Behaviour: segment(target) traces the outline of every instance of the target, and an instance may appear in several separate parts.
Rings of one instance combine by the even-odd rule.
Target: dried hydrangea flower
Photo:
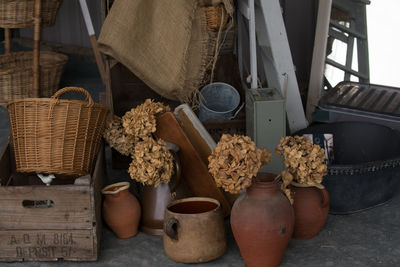
[[[146,185],[157,186],[161,183],[168,183],[173,173],[173,156],[170,151],[166,147],[166,143],[160,139],[156,141],[152,138],[145,138],[144,140],[139,142],[135,145],[134,152],[132,155],[132,161],[128,170],[131,178]]]
[[[324,163],[325,159],[325,155],[324,150],[318,145],[310,143],[312,142],[303,136],[288,136],[284,137],[281,137],[280,142],[275,151],[278,155],[283,157],[283,161],[285,165],[285,169],[282,173],[282,182],[281,188],[288,197],[291,202],[294,202],[290,195],[290,192],[287,187],[293,181],[303,184],[309,185],[320,184],[327,171],[327,165]]]
[[[167,106],[162,105],[164,104],[158,102],[154,102],[150,99],[146,99],[144,103],[136,107],[125,113],[125,114],[122,118],[122,124],[127,134],[132,135],[138,138],[143,139],[149,136],[156,131],[156,116],[171,109]]]
[[[209,163],[208,167],[218,187],[222,187],[224,190],[233,194],[237,194],[239,191],[248,187],[252,184],[252,180],[256,175],[261,167],[269,162],[271,154],[267,150],[266,148],[262,149],[257,148],[254,142],[247,136],[223,134],[220,140],[208,159]]]
[[[126,133],[122,125],[122,119],[119,117],[114,115],[107,120],[103,136],[106,141],[109,145],[120,153],[127,156],[131,155],[133,152],[135,143],[138,141],[136,137]]]
[[[140,105],[142,109],[149,113],[150,114],[155,116],[166,112],[171,110],[169,106],[165,106],[163,103],[159,102],[155,102],[151,99],[146,99],[144,103]]]

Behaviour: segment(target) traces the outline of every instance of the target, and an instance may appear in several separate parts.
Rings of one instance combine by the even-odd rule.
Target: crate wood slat
[[[42,261],[54,261],[61,258],[71,260],[79,260],[97,257],[94,247],[93,238],[93,232],[90,230],[15,230],[11,231],[0,231],[0,261],[11,261],[16,259],[28,261],[34,261],[38,260]]]
[[[91,198],[91,203],[94,203],[94,212],[92,212],[92,226],[94,233],[95,237],[92,238],[94,247],[93,248],[93,255],[91,259],[96,260],[98,255],[98,252],[100,248],[100,240],[102,228],[102,197],[101,190],[104,186],[105,181],[107,180],[105,152],[104,148],[104,144],[102,141],[96,160],[95,166],[92,177],[93,177],[92,183],[93,185],[93,192],[94,193],[90,194]]]
[[[0,230],[9,229],[89,229],[93,226],[88,218],[93,211],[89,204],[91,203],[90,198],[91,193],[88,185],[84,186],[66,185],[55,185],[50,187],[36,186],[26,186],[0,187],[0,212],[1,216],[0,225]],[[23,201],[44,201],[49,200],[54,202],[54,206],[47,208],[31,208],[23,206]]]

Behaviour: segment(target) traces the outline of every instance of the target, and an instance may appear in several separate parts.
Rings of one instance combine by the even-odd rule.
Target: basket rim
[[[54,66],[65,65],[68,61],[68,57],[67,55],[51,51],[41,51],[40,53],[40,57],[45,56],[44,60],[39,60],[40,68],[43,69],[54,69]],[[20,66],[12,68],[8,68],[1,69],[0,67],[0,76],[3,75],[11,74],[28,70],[32,70],[33,66],[33,62],[31,66]],[[10,54],[6,54],[0,55],[0,59],[2,57],[8,57],[17,56],[25,54],[33,54],[33,52],[31,51],[21,51],[19,52],[11,52]],[[51,64],[46,64],[46,63],[50,63]],[[33,57],[32,55],[32,59],[33,61]]]
[[[17,104],[20,102],[39,102],[48,103],[50,106],[50,103],[57,103],[57,105],[64,104],[78,104],[80,105],[85,104],[89,108],[89,102],[83,100],[69,99],[57,99],[51,98],[45,97],[47,98],[29,98],[15,99],[7,103],[7,108],[12,105]],[[94,107],[106,110],[108,113],[110,109],[106,106],[97,102],[93,101],[93,106],[90,106],[90,107]]]
[[[49,56],[49,55],[56,56],[63,59],[68,59],[68,56],[62,53],[57,52],[53,51],[39,51],[39,53],[40,55]],[[33,51],[29,50],[25,51],[13,51],[7,54],[1,54],[0,57],[10,57],[15,55],[24,54],[33,54]]]
[[[28,4],[32,0],[15,0],[12,2],[17,2],[25,7],[22,11],[17,12],[13,12],[9,15],[10,8],[7,6],[1,9],[0,22],[0,27],[4,28],[8,28],[12,29],[19,28],[34,27],[34,4]],[[49,27],[54,26],[57,15],[63,1],[64,0],[42,0],[41,17],[42,21],[40,27]],[[27,17],[31,14],[32,12],[33,17]],[[21,19],[22,16],[26,19]]]

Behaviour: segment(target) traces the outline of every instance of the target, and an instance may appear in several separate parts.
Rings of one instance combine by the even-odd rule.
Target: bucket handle
[[[179,222],[177,218],[171,217],[173,218],[169,218],[164,224],[164,231],[168,237],[169,236],[171,239],[178,240],[178,232]]]
[[[245,102],[243,102],[237,109],[234,113],[233,116],[230,117],[230,120],[234,119],[238,114],[244,106],[245,104]]]

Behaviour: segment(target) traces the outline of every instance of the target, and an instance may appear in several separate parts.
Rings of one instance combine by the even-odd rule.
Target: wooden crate
[[[95,168],[91,175],[82,176],[75,179],[55,179],[50,186],[43,185],[39,179],[33,176],[19,174],[15,173],[15,163],[11,146],[7,145],[2,152],[0,159],[0,261],[56,261],[60,259],[72,261],[97,261],[101,232],[101,189],[106,176],[105,168],[104,147],[102,146],[96,160]]]

